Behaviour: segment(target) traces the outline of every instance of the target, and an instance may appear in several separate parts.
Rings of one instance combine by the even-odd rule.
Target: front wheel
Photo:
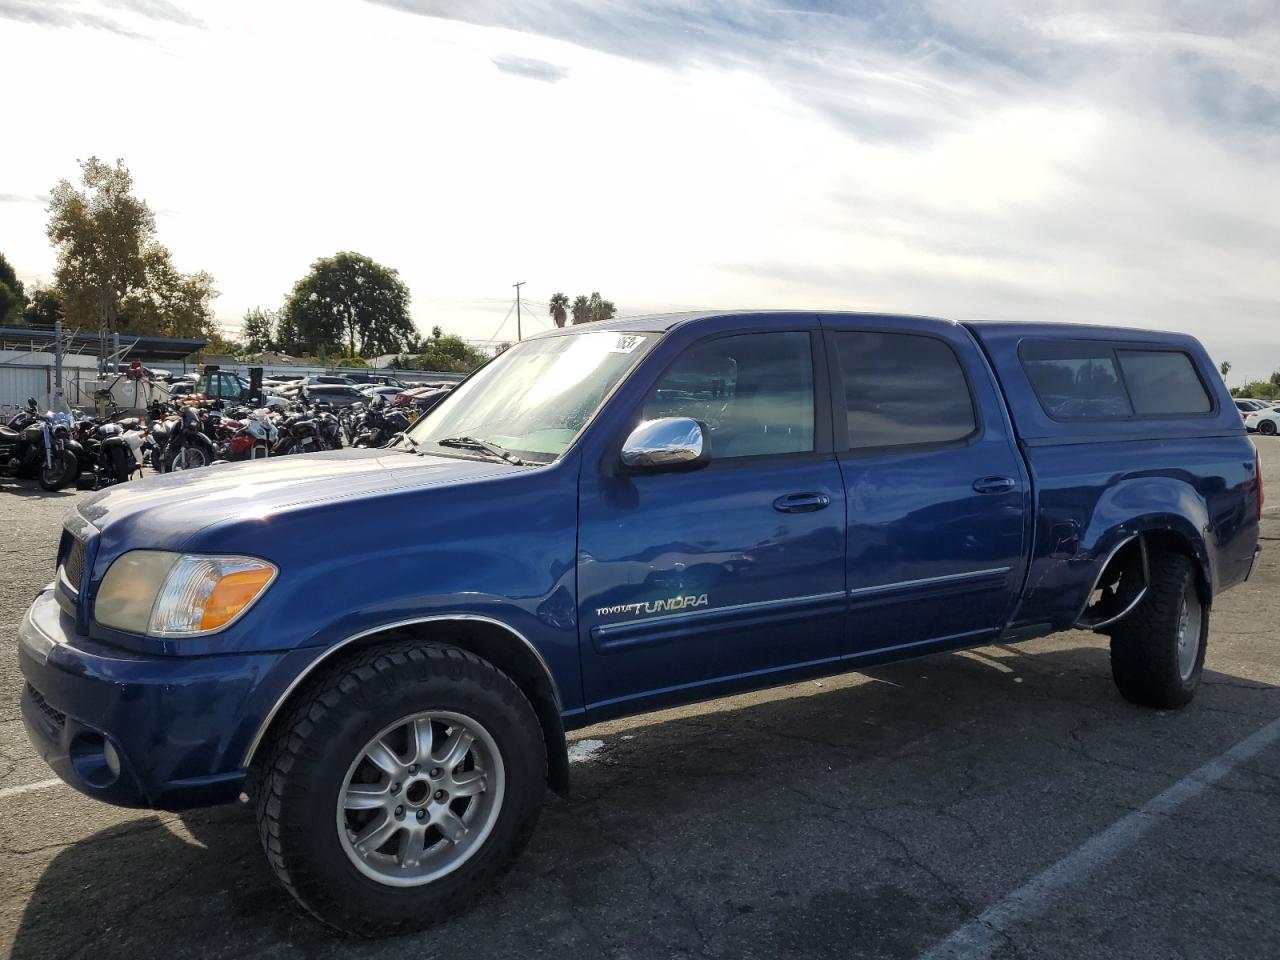
[[[210,460],[204,449],[194,444],[184,445],[175,450],[172,456],[168,458],[167,472],[178,471],[190,469],[197,469],[208,465]]]
[[[1122,696],[1140,705],[1163,709],[1179,708],[1190,702],[1199,686],[1207,644],[1209,612],[1201,597],[1195,568],[1190,558],[1180,553],[1168,553],[1152,557],[1148,592],[1134,611],[1109,629],[1113,678]]]
[[[64,449],[54,449],[51,455],[51,464],[41,464],[38,476],[38,482],[43,489],[51,492],[60,490],[75,482],[79,474],[79,466],[77,457],[73,451]]]
[[[423,642],[406,642],[371,650],[335,670],[303,697],[278,731],[263,768],[257,804],[259,832],[271,866],[287,889],[317,918],[347,933],[378,938],[418,929],[457,915],[492,885],[527,842],[540,811],[546,779],[546,749],[533,707],[511,680],[486,661],[455,647]]]

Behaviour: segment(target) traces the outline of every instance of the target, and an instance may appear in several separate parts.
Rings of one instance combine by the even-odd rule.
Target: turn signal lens
[[[214,587],[205,604],[200,624],[201,631],[218,629],[236,618],[261,593],[274,577],[274,568],[264,567],[228,573]]]
[[[169,573],[152,609],[149,634],[161,637],[187,636],[215,631],[237,619],[262,593],[275,577],[277,568],[264,561],[249,557],[184,555],[178,559]]]

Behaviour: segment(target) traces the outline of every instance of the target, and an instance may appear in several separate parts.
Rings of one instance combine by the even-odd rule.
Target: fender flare
[[[538,709],[538,703],[533,704],[544,733],[548,757],[548,776],[550,787],[563,794],[567,793],[569,780],[567,746],[562,718],[563,702],[554,674],[541,652],[525,635],[508,623],[493,617],[464,612],[450,612],[396,620],[363,629],[326,646],[315,658],[290,681],[258,724],[241,761],[241,769],[251,770],[262,746],[277,717],[310,677],[323,667],[332,664],[340,653],[354,649],[361,641],[397,630],[436,623],[479,623],[502,630],[531,653],[548,685],[551,697],[551,711]]]

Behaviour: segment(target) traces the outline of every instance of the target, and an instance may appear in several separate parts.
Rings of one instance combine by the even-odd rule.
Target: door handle
[[[1015,489],[1016,481],[1011,478],[1000,476],[987,476],[974,481],[973,488],[977,493],[1002,493]]]
[[[830,497],[824,494],[812,493],[802,493],[781,496],[774,500],[773,507],[780,512],[795,513],[813,512],[823,509],[829,505]]]

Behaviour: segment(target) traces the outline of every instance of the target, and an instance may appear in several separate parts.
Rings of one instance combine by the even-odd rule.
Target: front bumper
[[[116,805],[176,810],[236,800],[245,780],[244,753],[259,725],[296,671],[293,661],[311,659],[304,651],[185,657],[145,656],[111,647],[76,634],[74,620],[60,609],[50,588],[36,598],[19,628],[19,663],[26,681],[21,703],[23,720],[34,747],[60,778],[85,794]]]

